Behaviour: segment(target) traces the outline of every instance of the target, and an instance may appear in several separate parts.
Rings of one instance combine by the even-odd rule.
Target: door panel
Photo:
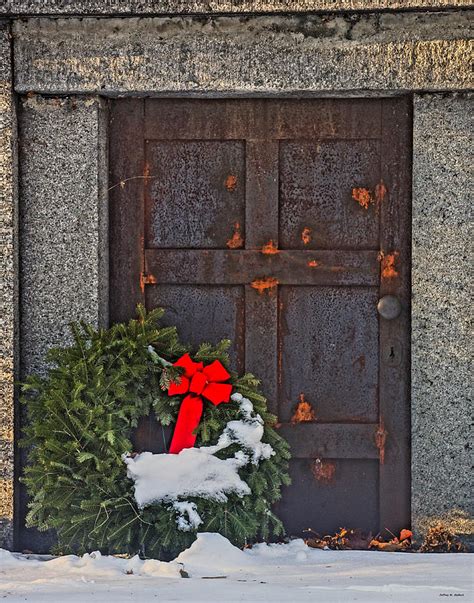
[[[279,410],[279,420],[285,422],[290,421],[294,410],[294,404],[302,392],[307,401],[311,403],[317,421],[330,422],[377,422],[378,414],[378,337],[377,316],[374,310],[378,300],[378,292],[375,288],[323,287],[284,287],[280,288],[280,328],[282,363],[281,375],[282,387]]]
[[[282,248],[293,249],[369,249],[378,247],[379,223],[376,206],[372,203],[364,213],[352,197],[352,190],[364,187],[373,191],[380,180],[380,153],[378,140],[333,140],[329,141],[283,141],[280,145],[280,244]]]
[[[378,462],[374,460],[348,459],[326,459],[322,460],[318,459],[291,459],[290,464],[290,471],[292,478],[292,487],[299,493],[298,497],[285,497],[284,501],[277,505],[276,512],[284,515],[286,519],[286,529],[293,534],[305,534],[308,528],[320,534],[331,534],[346,526],[359,526],[361,517],[365,517],[364,530],[371,531],[375,535],[379,529],[378,490],[379,485]]]
[[[147,287],[146,296],[146,307],[151,308],[159,306],[164,308],[166,312],[162,322],[166,327],[179,324],[180,337],[196,349],[203,341],[211,341],[215,343],[223,339],[230,339],[232,343],[229,351],[233,367],[239,372],[244,370],[244,323],[245,295],[243,286],[166,285],[156,287]],[[192,320],[183,321],[182,316],[192,317]],[[208,330],[202,329],[204,324]]]
[[[130,319],[138,302],[167,308],[165,324],[176,324],[183,339],[196,346],[201,342],[232,338],[231,359],[233,370],[253,372],[260,378],[271,410],[278,416],[278,430],[290,442],[293,458],[289,467],[293,479],[277,508],[290,534],[299,536],[306,527],[327,534],[343,525],[376,531],[387,527],[394,532],[410,523],[409,317],[410,313],[410,101],[405,98],[388,99],[302,100],[254,99],[229,100],[127,99],[111,103],[111,196],[110,200],[111,254],[110,310],[112,321]],[[399,298],[402,312],[391,321],[378,315],[378,300],[387,294]],[[164,432],[147,423],[136,435],[137,449],[161,449],[153,440]]]
[[[245,205],[245,161],[245,149],[242,141],[149,141],[146,146],[146,167],[152,176],[146,189],[146,234],[147,248],[225,248],[227,240],[232,236],[235,224],[239,224],[240,231],[244,228]],[[227,230],[222,227],[226,223],[230,226]]]

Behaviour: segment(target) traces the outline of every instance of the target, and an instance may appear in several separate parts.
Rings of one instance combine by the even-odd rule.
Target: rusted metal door
[[[375,532],[386,527],[394,532],[409,524],[410,448],[409,394],[410,168],[411,119],[408,98],[385,99],[309,100],[246,99],[242,100],[117,100],[111,104],[110,310],[113,322],[131,318],[138,302],[167,308],[166,321],[179,327],[182,338],[194,344],[230,337],[233,369],[251,371],[260,377],[272,411],[278,416],[280,432],[290,441],[292,451],[291,472],[293,481],[277,508],[290,534],[300,535],[306,527],[325,534],[345,525]],[[142,447],[157,448],[152,425],[138,433]]]

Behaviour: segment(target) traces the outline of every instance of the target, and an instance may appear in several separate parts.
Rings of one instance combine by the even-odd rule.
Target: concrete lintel
[[[52,15],[61,16],[142,15],[193,14],[238,14],[320,12],[382,11],[407,10],[435,10],[468,7],[473,4],[468,0],[146,0],[85,0],[73,1],[41,0],[6,0],[0,8],[0,14],[33,16]]]
[[[413,13],[367,14],[355,19],[348,16],[234,17],[210,17],[199,19],[190,17],[107,19],[53,19],[37,18],[14,22],[15,90],[21,93],[33,91],[45,94],[97,94],[113,96],[131,94],[191,93],[236,94],[338,93],[350,91],[452,91],[472,88],[474,82],[469,65],[472,51],[470,18],[466,10],[450,13]]]

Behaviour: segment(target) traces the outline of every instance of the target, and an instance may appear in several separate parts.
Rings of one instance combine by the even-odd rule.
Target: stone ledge
[[[67,0],[7,0],[0,9],[0,15],[65,15],[90,16],[109,15],[155,15],[178,14],[223,14],[227,13],[238,14],[261,13],[318,12],[381,11],[460,8],[473,6],[471,0],[188,0],[81,0],[77,1]]]
[[[474,86],[469,66],[472,49],[469,14],[466,10],[453,13],[410,13],[363,15],[355,19],[341,16],[245,17],[225,17],[194,19],[189,17],[110,19],[32,19],[14,24],[15,89],[19,93],[32,91],[49,94],[98,93],[108,95],[170,93],[258,94],[299,92],[336,93],[343,91],[429,91],[464,90]]]

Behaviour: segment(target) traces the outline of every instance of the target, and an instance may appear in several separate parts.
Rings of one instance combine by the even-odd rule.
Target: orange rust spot
[[[379,184],[377,184],[375,188],[375,198],[377,202],[378,203],[382,202],[386,196],[387,190],[387,189],[382,179]]]
[[[352,197],[355,201],[359,203],[360,206],[367,210],[370,204],[373,200],[371,194],[369,190],[365,188],[352,188]]]
[[[311,268],[319,266],[319,263],[315,260],[309,260],[307,263],[308,267],[312,267]]]
[[[150,169],[149,162],[145,162],[144,170],[143,174],[144,178],[144,181],[145,185],[148,184],[150,177]]]
[[[262,247],[262,253],[266,255],[271,255],[278,254],[279,252],[278,248],[273,241],[274,240],[270,240],[269,242]]]
[[[379,456],[380,464],[384,465],[385,455],[385,446],[388,433],[385,429],[383,419],[381,419],[379,426],[375,434],[375,443],[379,451]]]
[[[380,252],[379,256],[381,263],[381,274],[382,278],[386,279],[390,279],[399,276],[399,273],[396,267],[396,263],[400,253],[396,251],[386,255],[382,252]]]
[[[150,274],[146,274],[143,270],[140,274],[140,289],[143,294],[145,290],[145,285],[152,284],[157,284],[157,280],[156,277]]]
[[[228,175],[224,183],[226,188],[229,192],[234,192],[237,186],[237,177],[234,175]]]
[[[229,249],[235,249],[243,247],[244,241],[241,235],[240,225],[237,221],[234,226],[234,231],[231,238],[228,240],[226,244]]]
[[[312,465],[312,472],[315,478],[319,481],[326,484],[332,482],[334,478],[335,472],[336,467],[334,462],[329,461],[325,461],[317,458]]]
[[[312,237],[311,235],[312,231],[310,228],[306,227],[302,230],[301,238],[305,246],[311,242]]]
[[[256,279],[249,285],[253,288],[261,295],[263,294],[265,290],[269,290],[269,293],[271,293],[273,289],[277,286],[279,282],[276,278],[272,277],[267,277],[260,279]]]
[[[308,422],[315,421],[316,419],[315,413],[310,403],[305,400],[304,393],[301,393],[299,397],[300,399],[295,409],[295,411],[291,419],[291,423],[295,424],[303,422]]]

